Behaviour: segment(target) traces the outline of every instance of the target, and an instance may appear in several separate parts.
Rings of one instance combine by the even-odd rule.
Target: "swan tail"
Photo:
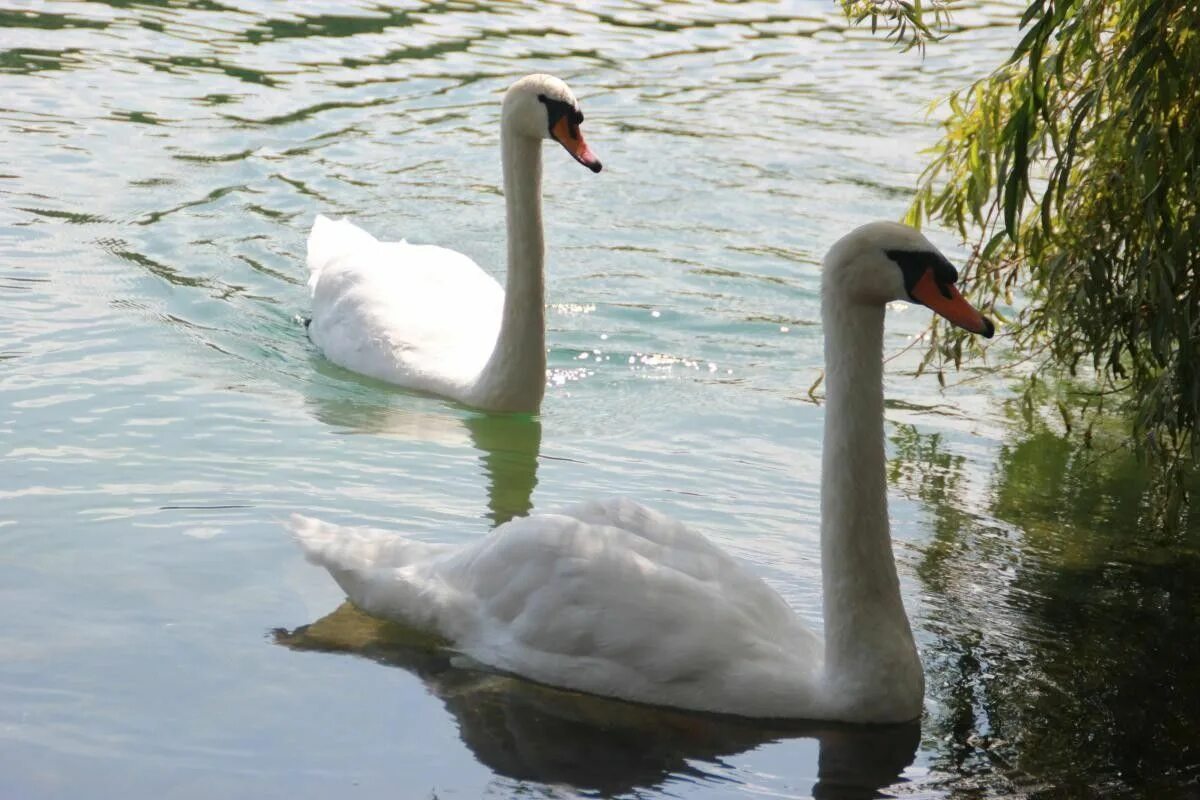
[[[445,545],[435,545],[414,541],[397,534],[379,529],[343,526],[293,513],[286,525],[297,541],[310,563],[330,569],[363,570],[382,568],[399,568],[428,558],[444,549]]]
[[[341,565],[346,559],[346,548],[339,535],[340,526],[332,525],[317,519],[297,514],[293,514],[285,524],[301,548],[307,560],[315,565],[327,568]]]
[[[429,578],[431,568],[436,570],[434,557],[452,547],[448,545],[433,545],[414,541],[390,532],[376,529],[342,526],[295,514],[285,524],[300,546],[309,562],[326,569],[354,604],[366,612],[405,622],[421,630],[442,631],[441,617],[447,612],[447,599],[437,583]]]
[[[314,287],[322,270],[335,260],[359,248],[376,244],[378,240],[372,235],[345,219],[335,221],[323,215],[317,215],[307,240],[307,265],[310,273],[309,286]]]

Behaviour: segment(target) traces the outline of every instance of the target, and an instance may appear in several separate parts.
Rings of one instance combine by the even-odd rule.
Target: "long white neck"
[[[501,324],[494,350],[475,387],[475,404],[496,411],[537,412],[544,394],[546,365],[544,285],[544,243],[541,210],[541,141],[512,132],[509,125],[502,123],[501,140],[507,231],[507,264],[506,287]]]
[[[912,719],[920,714],[923,694],[923,674],[902,600],[890,540],[883,424],[882,345],[884,306],[857,304],[827,285],[822,305],[825,340],[826,407],[821,488],[821,538],[825,631],[825,678],[832,697],[847,705],[850,716],[858,709],[875,718]]]

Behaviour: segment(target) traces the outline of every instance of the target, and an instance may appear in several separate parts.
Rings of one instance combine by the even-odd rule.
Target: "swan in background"
[[[343,527],[296,515],[289,524],[310,561],[327,568],[354,604],[369,613],[437,634],[480,663],[547,684],[644,703],[744,716],[894,723],[919,717],[923,703],[923,671],[902,602],[887,516],[882,375],[883,327],[886,304],[896,299],[921,303],[960,327],[990,338],[994,326],[958,294],[956,269],[914,228],[879,221],[857,229],[834,244],[824,260],[822,295],[827,390],[821,492],[821,537],[824,637],[808,629],[780,596],[751,571],[685,525],[624,498],[590,503],[510,521],[476,542],[462,547],[414,542],[386,531]]]
[[[570,88],[558,78],[538,74],[519,79],[505,94],[501,112],[501,143],[507,230],[507,273],[505,290],[466,255],[438,246],[381,241],[346,220],[335,222],[318,215],[309,236],[307,259],[313,303],[308,335],[328,360],[352,371],[411,389],[426,391],[490,411],[537,412],[544,394],[546,365],[544,289],[544,246],[541,210],[541,142],[546,138],[557,140],[577,161],[597,173],[602,165],[584,141],[579,126],[584,117]]]

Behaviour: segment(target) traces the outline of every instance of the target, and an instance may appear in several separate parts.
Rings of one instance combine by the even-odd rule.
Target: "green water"
[[[26,2],[0,9],[0,798],[81,798],[597,796],[682,797],[1189,797],[1200,791],[1200,524],[1169,541],[1143,531],[1139,470],[1119,452],[1102,460],[1012,409],[1009,387],[977,365],[949,390],[907,376],[913,353],[892,360],[888,382],[893,528],[903,588],[928,671],[927,712],[919,727],[759,726],[603,702],[480,672],[402,631],[357,615],[324,572],[305,564],[277,521],[295,509],[343,522],[389,526],[430,541],[469,542],[509,516],[594,496],[626,493],[693,524],[753,566],[808,619],[820,618],[817,495],[822,410],[806,394],[820,369],[819,258],[830,242],[862,221],[900,216],[935,130],[923,108],[1001,61],[1012,42],[1015,7],[993,4],[959,14],[964,29],[920,59],[845,26],[830,3],[412,3]],[[320,360],[304,337],[304,235],[315,213],[347,214],[380,236],[454,246],[496,271],[504,253],[496,113],[503,88],[532,70],[563,76],[583,101],[588,140],[607,168],[594,176],[554,149],[545,152],[551,382],[540,419],[494,418],[358,380]],[[887,347],[899,352],[924,325],[925,311],[900,306],[889,313]],[[932,234],[953,255],[954,237]]]

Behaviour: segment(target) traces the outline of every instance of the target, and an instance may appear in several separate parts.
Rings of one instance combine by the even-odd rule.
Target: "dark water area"
[[[1010,380],[980,361],[947,382],[913,376],[925,314],[901,303],[888,311],[887,423],[893,533],[902,587],[927,674],[926,712],[919,724],[884,727],[758,722],[675,712],[586,697],[492,673],[428,639],[355,611],[324,572],[306,564],[279,524],[292,511],[402,531],[424,541],[469,542],[511,517],[592,497],[627,494],[691,524],[750,565],[810,622],[820,624],[818,489],[823,408],[807,396],[820,371],[819,258],[838,235],[871,219],[901,217],[938,128],[926,107],[1003,61],[1022,6],[995,2],[956,12],[961,29],[920,56],[897,52],[824,2],[558,3],[109,2],[0,4],[0,798],[654,797],[1195,798],[1200,786],[1200,518],[1169,537],[1149,528],[1144,471],[1113,433],[1085,445],[1047,414],[1023,413]],[[453,246],[498,275],[504,252],[498,145],[498,98],[514,78],[544,70],[568,80],[586,111],[588,140],[606,166],[597,177],[546,151],[550,385],[539,418],[489,416],[359,379],[323,361],[305,339],[304,237],[315,213],[349,216],[381,237]],[[961,259],[953,233],[929,232],[941,248]]]
[[[1194,513],[1181,533],[1166,535],[1148,526],[1146,473],[1128,450],[1101,441],[1090,447],[1039,422],[1022,423],[999,451],[982,510],[966,501],[969,461],[954,454],[943,438],[899,425],[894,431],[893,478],[929,507],[934,535],[915,566],[923,584],[933,592],[929,628],[945,634],[923,654],[939,680],[945,715],[925,731],[945,744],[937,767],[961,775],[956,785],[990,794],[1003,787],[1024,797],[1195,797],[1200,790],[1200,741],[1194,708],[1200,705],[1200,649],[1196,645],[1200,604],[1200,522]]]

